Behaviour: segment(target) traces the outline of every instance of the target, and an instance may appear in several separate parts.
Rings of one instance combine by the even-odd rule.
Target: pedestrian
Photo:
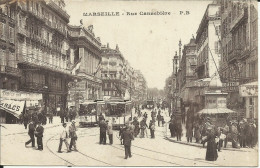
[[[195,127],[194,130],[194,136],[196,140],[196,143],[200,143],[199,140],[200,142],[201,134],[200,127],[199,123],[196,123],[194,127]]]
[[[27,129],[28,122],[29,120],[28,119],[28,115],[25,111],[25,113],[23,117],[23,121],[25,129]]]
[[[30,136],[30,140],[26,142],[25,141],[25,146],[31,143],[32,143],[32,147],[35,147],[35,139],[34,135],[35,129],[35,125],[32,120],[31,120],[28,126],[28,135]]]
[[[35,128],[36,127],[39,121],[38,117],[36,112],[34,112],[32,117]]]
[[[161,117],[162,125],[164,128],[165,121],[163,116]]]
[[[47,121],[47,118],[45,113],[43,116],[43,120],[42,124],[45,125],[46,125]]]
[[[63,115],[66,115],[62,112],[60,112],[61,123],[64,123],[64,118],[65,116]]]
[[[254,131],[254,127],[252,123],[248,123],[250,124],[247,124],[246,132],[247,146],[247,147],[252,148],[253,148],[254,145],[253,144]]]
[[[187,123],[186,128],[186,132],[187,142],[190,143],[192,142],[192,137],[193,133],[192,129],[193,131],[192,127],[192,123],[188,122]]]
[[[107,132],[109,139],[109,144],[112,145],[113,143],[113,135],[112,122],[111,121],[107,121]]]
[[[228,135],[230,135],[229,131],[229,127],[227,122],[224,127],[222,129],[222,133],[226,135],[226,137],[224,141],[224,148],[226,148],[228,141],[228,137],[232,137]]]
[[[98,143],[106,145],[106,136],[107,124],[103,118],[100,122],[99,126],[100,128],[100,142]]]
[[[53,115],[52,111],[49,115],[49,124],[52,124],[53,122]]]
[[[220,153],[222,146],[223,148],[223,142],[225,141],[226,137],[226,136],[223,132],[221,129],[219,139],[218,150]]]
[[[151,119],[149,125],[149,126],[151,137],[151,138],[155,138],[154,131],[155,133],[155,126],[153,121]]]
[[[138,135],[140,131],[139,120],[138,122],[137,117],[134,117],[133,125],[135,126],[134,133],[134,137],[138,137],[136,136]]]
[[[126,129],[122,126],[120,126],[119,130],[119,134],[121,145],[123,145],[123,133],[125,130]]]
[[[35,131],[35,135],[37,139],[37,141],[38,149],[36,149],[42,151],[43,149],[43,144],[42,140],[44,131],[44,129],[41,122],[39,120]]]
[[[177,127],[176,131],[177,141],[181,141],[182,132],[182,128],[181,121],[177,121]]]
[[[74,109],[70,108],[69,113],[69,118],[71,122],[73,119],[73,110]]]
[[[125,151],[125,159],[129,158],[127,157],[131,158],[132,157],[131,152],[131,141],[133,140],[133,136],[131,132],[130,133],[130,129],[128,125],[126,126],[126,130],[123,132],[122,137],[124,145]]]
[[[246,146],[246,137],[245,124],[246,124],[243,119],[239,124],[239,128],[238,126],[239,130],[239,140],[240,146],[241,148],[245,148]]]
[[[41,122],[42,125],[44,121],[43,122],[44,118],[44,117],[41,111],[39,114],[38,112],[38,121]]]
[[[157,117],[158,125],[160,128],[161,116],[160,112],[159,111]]]
[[[207,129],[207,138],[201,142],[203,143],[207,142],[206,160],[209,161],[216,161],[218,157],[217,148],[217,146],[215,140],[215,136],[216,138],[214,131],[213,126],[209,127]]]
[[[169,124],[170,134],[171,132],[171,137],[174,137],[174,130],[173,119],[171,119]]]
[[[69,150],[72,150],[72,146],[74,147],[74,151],[78,151],[77,148],[76,143],[77,139],[77,135],[76,133],[77,129],[75,125],[76,121],[75,123],[75,120],[72,120],[71,125],[69,127],[69,138],[71,138],[70,144],[69,146]]]
[[[238,131],[237,126],[235,122],[232,122],[230,131],[232,140],[232,148],[238,148]]]
[[[69,145],[67,140],[69,136],[68,137],[68,132],[66,126],[67,128],[67,124],[65,123],[63,123],[63,127],[60,135],[60,141],[58,151],[58,153],[62,153],[62,150],[61,152],[63,141],[65,144],[67,149],[67,153],[68,152],[72,151],[69,149]]]
[[[147,133],[147,129],[148,127],[146,122],[146,118],[142,118],[144,119],[140,122],[141,131],[140,138],[144,138],[145,134],[147,138],[148,137]]]

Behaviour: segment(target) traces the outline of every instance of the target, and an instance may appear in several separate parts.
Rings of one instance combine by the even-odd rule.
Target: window
[[[9,27],[9,39],[11,43],[14,43],[14,29],[11,27]]]
[[[215,53],[218,54],[219,52],[219,42],[217,41],[215,41]]]
[[[249,63],[249,76],[252,77],[257,77],[257,67],[256,63],[258,62],[251,62],[253,63]]]
[[[5,50],[0,50],[0,65],[4,65],[3,66],[7,65],[6,57],[6,53]]]
[[[5,34],[5,24],[1,22],[0,23],[0,38],[4,40],[6,39]]]

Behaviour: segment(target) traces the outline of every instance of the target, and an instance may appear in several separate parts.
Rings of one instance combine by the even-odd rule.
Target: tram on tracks
[[[119,129],[121,125],[122,126],[126,125],[131,119],[132,121],[132,110],[133,106],[131,101],[117,100],[108,100],[104,101],[97,101],[97,110],[100,115],[100,113],[104,114],[105,119],[111,121],[112,123],[113,129]]]
[[[99,114],[97,110],[97,103],[93,101],[85,101],[87,102],[80,103],[79,112],[79,124],[81,127],[90,126],[96,126],[98,123],[98,114]]]
[[[155,107],[156,102],[153,100],[147,100],[146,103],[146,107],[145,105],[146,109],[150,109],[149,110],[156,108]]]

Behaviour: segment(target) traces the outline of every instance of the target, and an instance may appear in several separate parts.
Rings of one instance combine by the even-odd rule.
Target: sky
[[[67,13],[70,15],[70,25],[80,25],[80,20],[83,19],[83,25],[86,27],[93,24],[95,36],[100,37],[102,45],[109,43],[110,48],[115,48],[117,43],[124,58],[128,60],[131,66],[135,69],[141,70],[147,82],[148,88],[153,88],[164,89],[166,78],[170,76],[173,70],[172,61],[175,51],[179,51],[178,41],[181,39],[183,45],[188,43],[193,34],[196,38],[196,33],[207,6],[207,5],[213,1],[202,0],[184,1],[179,0],[169,1],[158,1],[154,0],[146,1],[142,1],[94,0],[65,0]],[[119,12],[121,16],[83,16],[83,13],[88,13],[90,12]],[[161,11],[170,12],[170,15],[152,15],[148,16],[140,15],[140,12],[150,12],[153,11]],[[189,11],[188,15],[180,14],[180,11]],[[137,15],[128,16],[126,12],[137,13]]]

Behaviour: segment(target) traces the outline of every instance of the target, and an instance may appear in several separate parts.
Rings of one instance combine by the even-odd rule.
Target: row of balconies
[[[67,53],[67,51],[61,48],[56,45],[52,44],[54,43],[49,42],[41,37],[31,33],[22,28],[18,28],[18,33],[19,33],[27,37],[29,37],[33,40],[39,42],[41,42],[44,46],[49,48],[53,50],[62,54],[62,55],[66,55]]]
[[[21,71],[17,68],[5,65],[0,65],[0,73],[5,73],[17,76],[20,76],[21,75]]]
[[[243,20],[248,18],[248,12],[247,8],[244,8],[242,9],[240,14],[233,18],[232,19],[230,26],[230,29],[231,31],[235,28],[240,25],[240,24]]]
[[[30,63],[36,65],[40,67],[49,69],[61,72],[68,74],[71,74],[71,71],[66,68],[67,67],[66,62],[67,61],[61,61],[57,63],[61,65],[55,65],[50,63],[45,60],[37,58],[35,58],[31,56],[25,55],[21,53],[20,52],[20,57],[21,55],[19,62],[22,63]]]
[[[231,62],[237,59],[241,59],[248,56],[250,53],[249,47],[247,47],[243,49],[239,48],[232,49],[228,54],[228,62]]]
[[[97,41],[95,38],[96,37],[89,37],[93,35],[88,35],[85,33],[81,33],[77,32],[69,31],[69,33],[68,33],[70,36],[75,38],[84,37],[95,46],[100,49],[101,49],[101,44],[98,42]]]
[[[55,30],[56,30],[60,33],[64,35],[66,35],[66,30],[64,29],[61,28],[63,27],[58,27],[58,24],[56,22],[52,22],[48,20],[45,16],[38,11],[38,12],[29,8],[28,12],[35,16],[36,18],[42,21],[47,25]]]

